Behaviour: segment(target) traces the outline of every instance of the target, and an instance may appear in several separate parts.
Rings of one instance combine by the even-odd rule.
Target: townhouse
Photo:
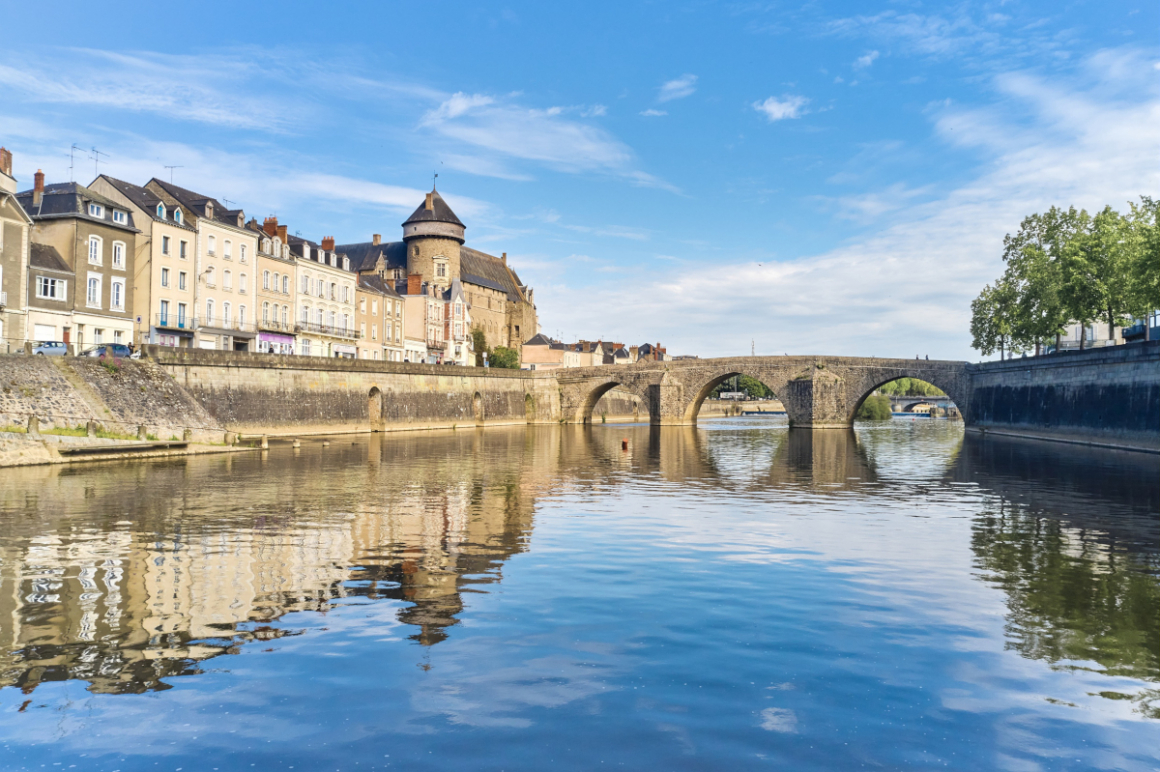
[[[194,346],[194,327],[196,295],[195,273],[197,241],[197,229],[187,221],[184,208],[166,203],[152,190],[106,175],[101,175],[88,187],[129,210],[139,230],[133,251],[134,255],[133,288],[134,295],[133,314],[142,320],[137,326],[137,342],[189,348]]]
[[[76,182],[45,185],[43,172],[34,174],[34,189],[18,194],[17,199],[32,221],[29,253],[27,326],[35,340],[65,341],[75,352],[100,343],[129,343],[135,341],[134,296],[133,284],[136,238],[139,233],[128,208]]]
[[[229,210],[214,198],[153,178],[144,186],[167,207],[180,210],[182,223],[191,225],[197,233],[194,265],[196,302],[194,341],[197,348],[242,351],[255,351],[257,334],[255,319],[256,292],[254,280],[258,235],[247,227],[243,209]]]
[[[287,241],[287,226],[279,225],[277,217],[267,217],[260,227],[255,220],[251,220],[247,227],[258,235],[257,267],[260,278],[257,288],[257,298],[259,305],[257,350],[264,353],[293,354],[295,350],[295,309],[297,305],[296,259]]]
[[[31,331],[26,328],[27,315],[29,251],[32,220],[16,198],[17,184],[12,172],[12,155],[7,149],[0,147],[0,350],[10,352],[22,348]]]
[[[354,358],[358,356],[358,330],[354,327],[357,275],[351,269],[349,258],[335,250],[334,239],[328,236],[319,243],[289,235],[290,250],[296,259],[298,286],[298,304],[299,312],[296,330],[298,353],[311,356]]]

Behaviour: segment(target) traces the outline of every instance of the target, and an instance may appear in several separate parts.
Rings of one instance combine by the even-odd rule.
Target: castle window
[[[420,247],[417,246],[413,247],[413,251],[412,255],[417,257],[419,254],[419,248]]]

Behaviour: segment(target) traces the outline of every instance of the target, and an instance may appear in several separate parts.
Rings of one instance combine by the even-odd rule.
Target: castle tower
[[[465,240],[465,227],[435,189],[426,195],[425,200],[403,224],[403,238],[407,251],[407,274],[420,274],[424,280],[442,289],[449,287],[453,279],[460,277],[460,248]]]

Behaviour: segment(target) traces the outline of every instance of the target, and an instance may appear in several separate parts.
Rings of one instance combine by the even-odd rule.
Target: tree
[[[502,346],[497,346],[491,353],[489,360],[490,367],[496,368],[513,369],[520,369],[520,357],[519,352],[514,349]]]
[[[859,408],[856,414],[856,419],[869,420],[884,420],[892,418],[892,414],[891,403],[887,397],[879,395],[872,395],[867,397]]]
[[[1114,326],[1123,323],[1128,304],[1129,286],[1124,219],[1108,206],[1088,221],[1087,226],[1070,241],[1063,255],[1062,300],[1071,317],[1084,327],[1102,317],[1108,326],[1110,340],[1114,335]]]
[[[1066,211],[1053,207],[1044,214],[1036,214],[1025,218],[1016,234],[1005,236],[1003,260],[1007,265],[1004,279],[1015,287],[1016,303],[1012,333],[1024,348],[1034,347],[1038,355],[1042,341],[1054,337],[1058,348],[1060,333],[1070,320],[1061,297],[1062,279],[1062,255],[1082,224],[1080,213],[1073,208]]]
[[[1160,308],[1160,221],[1160,201],[1147,196],[1141,196],[1140,204],[1130,203],[1130,212],[1125,218],[1127,262],[1129,277],[1129,285],[1127,309],[1133,316],[1144,321],[1145,339],[1150,340],[1150,316]]]
[[[972,345],[986,357],[998,350],[1003,359],[1006,351],[1014,352],[1014,347],[1009,345],[1014,326],[1017,296],[1015,287],[1005,277],[996,282],[995,286],[987,285],[977,298],[972,302],[972,318],[970,328],[973,340]]]
[[[944,392],[928,382],[915,378],[903,377],[882,385],[876,391],[881,394],[903,396],[946,396]]]
[[[475,365],[483,368],[485,356],[489,351],[485,332],[482,329],[474,328],[471,333],[475,355]]]

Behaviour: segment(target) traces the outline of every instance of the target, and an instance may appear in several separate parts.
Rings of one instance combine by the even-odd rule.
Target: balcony
[[[193,330],[196,326],[196,319],[190,316],[171,314],[159,314],[154,315],[154,326],[159,328],[185,330]]]
[[[282,332],[288,334],[294,334],[296,325],[291,321],[284,322],[273,319],[264,319],[258,322],[258,329],[267,331]]]
[[[256,333],[256,324],[252,322],[241,322],[236,319],[231,319],[220,316],[206,316],[196,318],[196,325],[200,328],[212,328],[217,330],[243,332],[246,333]]]
[[[301,333],[309,333],[325,335],[356,340],[362,336],[354,329],[332,325],[303,322],[298,322],[295,326],[296,332]]]

